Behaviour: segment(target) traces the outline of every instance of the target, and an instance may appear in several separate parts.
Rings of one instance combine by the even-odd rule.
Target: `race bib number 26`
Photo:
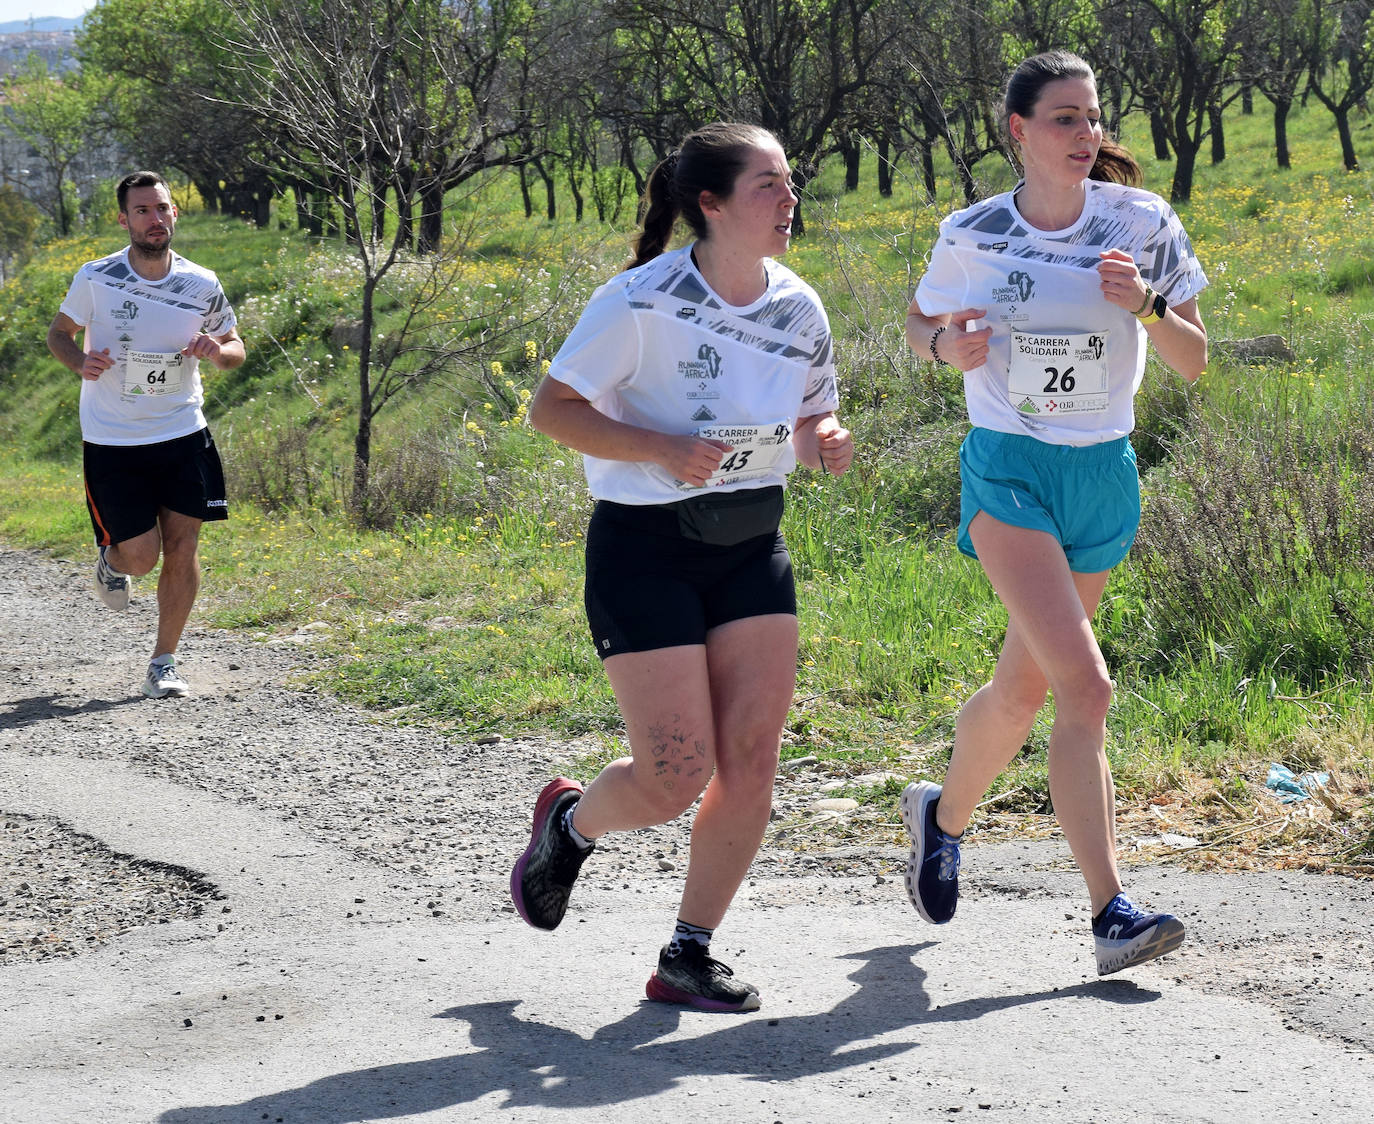
[[[1105,413],[1109,407],[1107,351],[1107,332],[1050,334],[1035,334],[1012,331],[1008,389],[1011,404],[1020,412],[1032,415],[1079,414]]]
[[[124,394],[135,396],[156,396],[180,394],[183,386],[184,357],[181,352],[162,353],[129,351],[125,363]]]

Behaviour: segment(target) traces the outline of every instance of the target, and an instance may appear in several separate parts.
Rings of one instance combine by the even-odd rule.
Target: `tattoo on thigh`
[[[704,742],[693,737],[690,731],[683,729],[680,715],[675,714],[669,722],[650,725],[647,730],[654,759],[655,774],[665,788],[670,790],[674,787],[675,779],[684,775],[691,777],[699,775],[702,770],[701,762],[705,754]]]

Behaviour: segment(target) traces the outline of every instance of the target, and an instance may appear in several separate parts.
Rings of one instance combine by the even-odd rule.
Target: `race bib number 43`
[[[129,351],[125,363],[124,394],[134,396],[157,396],[181,394],[183,384],[184,356],[180,351],[167,353]]]
[[[696,436],[725,443],[731,446],[716,470],[705,482],[707,489],[766,476],[788,448],[792,431],[789,423],[780,421],[762,425],[715,424],[697,429]],[[681,490],[694,490],[694,486],[673,478],[673,485]],[[665,478],[668,474],[656,469]]]
[[[1062,414],[1097,414],[1109,409],[1108,370],[1106,358],[1108,332],[1048,334],[1035,334],[1012,331],[1008,391],[1011,404],[1021,413],[1040,416]]]

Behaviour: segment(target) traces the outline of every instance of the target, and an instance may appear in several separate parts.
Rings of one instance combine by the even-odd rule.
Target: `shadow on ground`
[[[858,1068],[917,1049],[920,1040],[855,1045],[899,1031],[934,1024],[976,1020],[985,1014],[1025,1004],[1085,996],[1121,1003],[1150,1002],[1160,994],[1126,981],[1094,981],[1061,989],[974,999],[933,1008],[924,987],[925,973],[912,959],[931,944],[880,947],[841,958],[861,962],[849,977],[859,989],[827,1012],[770,1018],[766,1009],[751,1015],[719,1016],[720,1028],[690,1038],[658,1041],[678,1030],[685,1010],[647,1001],[619,1021],[600,1028],[588,1039],[565,1029],[518,1018],[519,999],[455,1006],[436,1016],[468,1023],[471,1048],[462,1053],[335,1074],[297,1088],[258,1097],[240,1104],[178,1108],[162,1114],[158,1124],[235,1124],[283,1119],[296,1124],[340,1124],[418,1115],[469,1103],[494,1093],[504,1095],[501,1108],[536,1106],[567,1109],[623,1104],[669,1091],[685,1077],[728,1076],[758,1082],[789,1081]]]
[[[57,720],[84,714],[93,714],[144,701],[142,694],[134,694],[116,700],[90,699],[78,705],[59,701],[65,696],[55,695],[43,695],[20,699],[0,702],[0,730],[17,729],[44,721]]]

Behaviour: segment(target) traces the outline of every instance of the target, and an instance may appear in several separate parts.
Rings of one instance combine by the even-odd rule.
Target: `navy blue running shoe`
[[[1132,903],[1124,893],[1118,893],[1092,923],[1099,976],[1115,973],[1127,967],[1162,956],[1178,947],[1185,938],[1184,925],[1175,917],[1165,913],[1147,914]]]
[[[946,924],[954,916],[958,899],[958,876],[960,868],[960,837],[949,836],[936,825],[936,811],[942,791],[941,785],[926,781],[907,785],[901,797],[900,814],[912,841],[905,876],[906,892],[913,906],[924,919],[935,924]]]

